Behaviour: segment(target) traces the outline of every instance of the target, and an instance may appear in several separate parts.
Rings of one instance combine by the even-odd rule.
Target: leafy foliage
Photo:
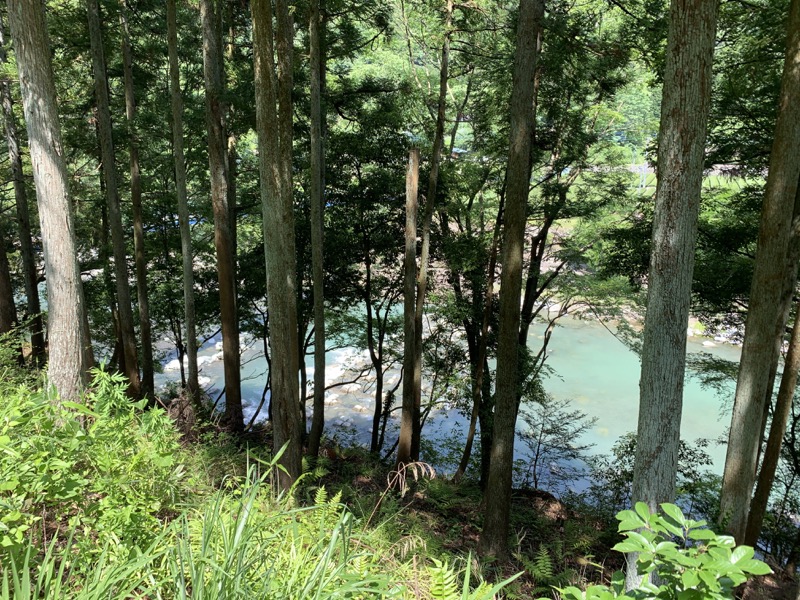
[[[309,505],[299,504],[300,493],[277,495],[271,483],[279,456],[266,461],[254,458],[244,476],[227,476],[212,493],[199,477],[204,473],[213,478],[217,472],[203,464],[186,465],[191,457],[180,448],[173,422],[159,409],[142,412],[143,403],[131,403],[125,396],[123,378],[98,370],[83,403],[57,403],[51,395],[24,387],[4,389],[0,418],[0,501],[3,505],[0,600],[87,600],[134,597],[199,599],[300,598],[415,598],[417,586],[446,598],[491,599],[515,578],[491,585],[473,577],[471,561],[462,569],[451,567],[452,559],[420,560],[425,544],[415,543],[406,557],[397,559],[395,540],[383,538],[381,523],[369,529],[341,504],[341,492],[332,495],[318,486]],[[418,477],[423,464],[408,473]],[[198,479],[186,474],[197,470]]]
[[[121,556],[139,544],[147,543],[157,529],[159,512],[178,501],[178,491],[185,472],[176,460],[180,454],[177,435],[164,411],[156,409],[141,414],[138,410],[143,404],[135,405],[125,398],[122,377],[96,369],[93,385],[83,403],[56,403],[50,393],[20,387],[6,390],[0,412],[0,494],[0,553],[20,557],[28,539],[48,539],[52,528],[67,523],[85,534],[74,544],[89,557],[108,541],[114,541]]]
[[[764,575],[772,572],[766,564],[754,558],[754,549],[747,546],[736,546],[733,537],[718,535],[706,527],[706,522],[687,519],[676,505],[667,503],[660,505],[664,514],[651,513],[646,504],[638,502],[633,510],[623,510],[617,516],[620,532],[624,532],[626,539],[613,548],[619,552],[635,554],[638,573],[644,578],[637,589],[625,591],[625,577],[618,571],[612,579],[611,586],[590,586],[584,591],[574,587],[568,587],[560,591],[563,600],[603,600],[615,598],[626,600],[721,600],[734,598],[733,590],[754,575]],[[657,576],[656,582],[650,581],[650,576]]]

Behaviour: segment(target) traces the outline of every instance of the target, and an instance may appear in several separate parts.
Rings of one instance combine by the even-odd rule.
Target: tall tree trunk
[[[764,457],[761,467],[754,497],[751,504],[744,543],[755,547],[758,541],[766,512],[779,459],[784,436],[790,414],[800,368],[800,323],[796,322],[794,326],[788,352],[785,363]]]
[[[415,410],[417,394],[417,382],[416,377],[419,358],[416,352],[416,346],[415,285],[417,272],[416,253],[418,194],[418,185],[420,153],[418,148],[410,148],[406,178],[406,208],[404,270],[404,344],[401,425],[397,454],[397,464],[402,465],[413,461],[413,445],[414,417],[420,414]]]
[[[761,430],[770,366],[775,359],[776,346],[775,339],[776,324],[780,316],[777,296],[780,292],[791,235],[792,217],[800,172],[800,103],[796,102],[800,94],[800,0],[792,0],[790,8],[787,45],[777,119],[763,204],[749,305],[726,458],[721,497],[721,521],[726,528],[739,542],[744,537],[755,477],[759,435],[753,435]]]
[[[154,396],[154,377],[152,340],[147,281],[147,263],[142,212],[142,185],[139,161],[138,136],[136,125],[136,107],[132,64],[133,60],[126,11],[127,0],[122,0],[120,4],[120,17],[123,33],[122,46],[124,83],[129,142],[131,192],[133,223],[137,296],[139,309],[139,319],[142,353],[142,369],[141,392],[142,396],[152,400]]]
[[[238,234],[237,211],[237,189],[238,167],[237,139],[235,134],[228,133],[226,148],[226,152],[228,168],[227,185],[229,214],[230,229],[231,227],[232,253],[234,258],[235,276],[238,271]]]
[[[117,181],[107,80],[107,71],[102,38],[100,12],[98,0],[87,0],[87,9],[91,47],[99,134],[103,176],[105,184],[114,259],[117,301],[125,363],[125,375],[129,378],[128,394],[137,399],[141,394],[141,386],[128,276],[127,261]]]
[[[322,15],[322,0],[312,0],[309,24],[311,106],[310,107],[310,160],[311,166],[310,185],[312,268],[314,315],[314,389],[312,422],[308,440],[308,455],[314,460],[318,454],[324,427],[324,400],[326,375],[324,292],[324,194],[325,170],[323,102],[322,95],[324,87],[325,69],[325,22]]]
[[[10,0],[8,4],[10,25],[17,62],[39,210],[47,282],[49,355],[48,378],[62,400],[78,400],[87,380],[89,350],[85,346],[88,342],[88,334],[84,326],[84,300],[76,249],[72,208],[69,196],[54,82],[43,4],[38,0]]]
[[[287,490],[301,472],[301,431],[298,382],[298,339],[295,239],[293,208],[292,165],[292,72],[293,24],[286,0],[277,0],[275,18],[277,26],[273,32],[273,11],[269,0],[252,0],[252,6],[258,141],[264,240],[267,277],[267,292],[270,320],[272,363],[272,393],[274,444],[276,451],[287,445],[281,461],[287,472],[280,475],[280,485]]]
[[[45,362],[45,345],[43,325],[38,287],[38,277],[32,239],[27,193],[24,178],[22,160],[12,99],[11,86],[6,78],[0,81],[0,100],[2,106],[15,200],[18,232],[20,241],[21,258],[28,317],[31,321],[31,341],[33,358],[38,367],[43,367]],[[7,65],[5,33],[3,22],[0,17],[0,65]]]
[[[689,315],[707,122],[709,111],[717,4],[717,0],[673,0],[671,6],[658,147],[658,176],[648,286],[648,300],[645,320],[640,387],[640,403],[632,496],[634,501],[644,501],[654,511],[661,502],[674,502],[681,419],[688,319]],[[627,584],[631,587],[638,582],[635,559],[628,558]]]
[[[491,466],[485,496],[486,509],[479,547],[483,554],[504,558],[507,554],[512,481],[513,450],[519,391],[519,351],[520,305],[524,238],[531,169],[531,152],[533,123],[534,77],[538,60],[537,43],[544,13],[544,0],[520,0],[519,18],[517,26],[513,84],[511,96],[511,108],[510,139],[500,293],[500,310],[493,440],[491,454]]]
[[[428,279],[428,270],[430,259],[430,238],[432,217],[434,210],[438,185],[446,115],[446,104],[449,76],[449,61],[453,8],[453,0],[447,0],[444,27],[445,31],[441,54],[439,93],[437,105],[437,119],[431,158],[431,163],[422,229],[420,260],[420,265],[417,277],[417,285],[415,315],[415,357],[413,378],[415,389],[412,423],[413,427],[411,439],[411,459],[419,460],[421,431],[420,414],[421,400],[423,343],[422,339],[424,308]]]
[[[120,372],[125,372],[125,358],[123,349],[113,276],[111,272],[111,247],[109,239],[108,206],[103,202],[100,207],[100,225],[98,254],[102,265],[102,279],[108,307],[114,330],[114,349],[108,363],[110,368],[116,368]],[[105,188],[101,182],[101,194]]]
[[[763,460],[757,476],[756,490],[751,504],[745,536],[745,544],[755,546],[758,541],[772,488],[786,428],[791,411],[797,375],[796,362],[800,367],[800,338],[796,333],[798,329],[796,318],[785,361],[781,381],[770,427]],[[780,301],[788,305],[785,309],[781,308],[780,331],[776,333],[776,342],[782,346],[786,324],[791,307],[791,301],[797,280],[798,264],[800,257],[800,185],[795,200],[792,231],[784,279],[784,294]],[[759,448],[763,446],[769,414],[762,416],[763,421],[761,438]],[[765,409],[771,408],[771,401],[773,382],[768,383],[768,397],[765,402]],[[773,380],[777,371],[777,364],[774,364],[769,376]],[[780,356],[779,349],[776,358]]]
[[[180,86],[180,75],[177,48],[177,29],[176,0],[167,0],[167,35],[169,63],[173,150],[176,190],[181,237],[186,334],[185,339],[185,348],[188,365],[187,390],[193,402],[198,402],[200,390],[198,380],[196,320],[195,315],[193,262],[193,256],[186,181],[186,168],[183,144],[183,104]]]
[[[236,304],[235,260],[231,237],[230,210],[228,205],[226,139],[223,123],[221,59],[221,51],[214,0],[201,0],[200,7],[203,35],[203,52],[209,156],[209,167],[211,178],[211,192],[215,226],[215,242],[220,302],[220,314],[223,342],[223,358],[225,378],[225,421],[228,428],[238,433],[244,428],[240,383],[239,331]]]
[[[458,481],[465,474],[470,458],[476,430],[476,426],[481,410],[482,398],[486,371],[485,366],[487,354],[489,323],[491,318],[496,264],[502,215],[502,205],[500,206],[495,227],[490,252],[486,286],[481,313],[481,328],[477,339],[476,358],[473,364],[472,398],[473,408],[471,412],[466,441],[461,460],[454,476],[454,481]]]

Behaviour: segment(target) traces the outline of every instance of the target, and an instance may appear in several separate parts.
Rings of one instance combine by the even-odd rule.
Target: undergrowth
[[[494,585],[483,582],[470,560],[442,552],[431,555],[423,527],[414,535],[399,535],[389,513],[403,509],[395,494],[383,492],[384,501],[368,517],[350,511],[342,502],[342,492],[330,494],[324,485],[324,467],[311,472],[289,494],[278,494],[270,482],[277,462],[258,453],[241,452],[223,436],[208,435],[196,446],[183,444],[170,417],[160,408],[145,410],[144,402],[133,403],[125,397],[123,378],[99,369],[81,403],[59,402],[53,393],[24,383],[0,384],[0,600],[134,598],[182,599],[393,598],[492,599],[509,581]]]

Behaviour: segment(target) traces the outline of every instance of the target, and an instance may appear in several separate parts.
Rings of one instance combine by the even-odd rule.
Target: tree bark
[[[428,268],[430,260],[430,245],[431,225],[436,199],[443,142],[449,74],[449,59],[453,9],[453,0],[447,0],[444,27],[444,37],[441,53],[439,92],[437,106],[437,119],[433,145],[431,153],[431,162],[425,208],[422,227],[420,262],[417,279],[415,311],[414,350],[415,358],[413,366],[414,401],[411,419],[411,460],[419,460],[421,430],[420,415],[421,400],[423,343],[422,336],[425,299],[428,281]]]
[[[43,6],[39,0],[10,0],[8,4],[10,25],[16,55],[40,218],[47,282],[49,355],[48,372],[49,384],[54,385],[61,400],[79,400],[81,391],[87,382],[87,370],[89,366],[88,332],[84,330],[84,300],[75,242],[72,207],[70,202],[52,67]]]
[[[225,378],[225,422],[228,428],[235,432],[241,432],[244,426],[240,384],[239,330],[236,303],[235,259],[233,253],[227,185],[226,137],[223,123],[221,59],[221,51],[214,0],[201,0],[200,7],[203,35],[203,51],[206,115],[208,138],[212,204],[215,224],[215,243],[220,302],[220,314],[223,342],[223,358]]]
[[[413,461],[413,436],[414,426],[413,419],[419,415],[415,410],[417,399],[417,366],[421,358],[416,351],[416,345],[415,284],[417,280],[416,246],[417,230],[418,186],[420,153],[418,148],[410,148],[406,177],[406,209],[404,269],[404,344],[401,425],[397,454],[397,464],[402,465]]]
[[[310,66],[311,79],[310,84],[310,154],[311,171],[310,178],[311,233],[314,322],[314,387],[312,423],[308,439],[308,455],[314,460],[318,454],[324,427],[325,410],[324,397],[326,377],[324,294],[324,197],[325,165],[323,112],[322,108],[325,71],[325,22],[322,15],[322,0],[312,0],[309,24]]]
[[[295,242],[292,176],[292,72],[293,26],[286,0],[276,0],[275,19],[277,26],[273,31],[273,11],[269,0],[252,0],[257,125],[268,301],[270,324],[270,346],[273,359],[271,372],[274,442],[275,452],[287,445],[280,462],[288,472],[279,474],[282,489],[288,489],[301,472],[301,431],[298,380],[298,340]]]
[[[141,387],[128,274],[125,244],[116,171],[107,80],[107,71],[102,38],[100,12],[98,0],[87,0],[87,9],[92,55],[92,59],[102,166],[113,248],[117,302],[125,364],[124,374],[129,378],[128,394],[137,399],[141,394]]]
[[[784,436],[791,411],[792,402],[797,384],[797,377],[800,370],[800,323],[795,322],[788,352],[785,363],[764,457],[761,467],[754,497],[751,504],[744,543],[755,547],[758,541],[766,512],[779,459]]]
[[[169,63],[173,150],[176,190],[181,238],[183,274],[184,313],[186,330],[185,349],[188,365],[187,392],[194,403],[198,403],[200,390],[198,380],[196,324],[194,294],[193,254],[186,182],[186,168],[183,143],[183,103],[180,86],[180,75],[177,48],[177,29],[176,0],[167,0],[167,35]]]
[[[11,280],[8,258],[6,252],[6,241],[2,231],[0,231],[0,335],[10,332],[16,324],[16,311],[13,288]]]
[[[481,319],[481,328],[477,340],[476,356],[473,366],[472,398],[473,406],[471,413],[465,445],[459,465],[454,476],[454,481],[458,482],[466,471],[471,455],[477,423],[482,407],[482,399],[486,370],[485,365],[487,357],[488,336],[494,293],[495,272],[502,215],[502,204],[499,209],[490,252],[485,293],[483,300]]]
[[[0,100],[2,107],[15,198],[17,225],[20,242],[21,258],[28,317],[31,321],[31,342],[33,359],[38,367],[43,367],[45,363],[45,345],[43,324],[38,287],[38,276],[32,238],[26,186],[24,180],[22,158],[16,120],[14,114],[11,87],[7,78],[0,81]],[[5,33],[3,22],[0,17],[0,65],[7,65]]]
[[[533,121],[534,77],[538,60],[537,43],[544,13],[544,0],[520,0],[519,20],[517,26],[513,84],[511,96],[510,137],[500,293],[499,335],[497,357],[496,398],[490,471],[485,496],[486,509],[479,547],[483,554],[504,558],[507,554],[512,481],[513,450],[519,391],[518,339],[520,324],[520,303],[522,284],[522,264],[528,193],[530,184]]]
[[[125,90],[126,116],[128,126],[132,212],[133,217],[136,281],[142,353],[142,366],[141,395],[151,400],[154,398],[154,379],[153,352],[147,281],[147,263],[142,212],[142,185],[139,158],[139,144],[136,123],[136,107],[132,64],[133,60],[126,11],[127,0],[122,0],[120,4],[120,20],[123,32],[122,45],[124,86]]]
[[[673,0],[671,6],[658,147],[658,173],[648,286],[648,301],[644,327],[638,427],[633,485],[633,501],[642,501],[655,511],[661,502],[674,502],[682,407],[687,332],[691,295],[706,133],[709,110],[717,7],[717,0]],[[639,581],[634,558],[628,558],[627,585],[633,588]]]
[[[755,477],[759,435],[753,435],[761,430],[770,366],[776,358],[775,330],[779,315],[778,297],[785,271],[785,261],[791,237],[792,217],[800,172],[800,103],[796,102],[800,94],[800,0],[792,0],[790,8],[786,55],[782,79],[778,113],[763,204],[749,305],[722,485],[720,518],[723,526],[739,541],[744,537]]]

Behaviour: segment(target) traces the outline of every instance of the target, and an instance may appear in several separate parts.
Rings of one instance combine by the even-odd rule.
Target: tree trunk
[[[88,332],[84,330],[84,301],[74,235],[73,215],[67,184],[68,179],[63,154],[55,88],[43,4],[38,0],[10,0],[8,4],[10,24],[17,62],[39,210],[47,282],[49,355],[48,371],[49,383],[54,386],[62,400],[79,400],[81,391],[86,384],[89,350],[83,346],[88,342]]]
[[[544,12],[544,0],[520,0],[519,20],[517,26],[513,84],[511,96],[510,139],[500,293],[500,310],[493,440],[491,452],[491,465],[485,496],[486,509],[479,547],[483,554],[504,558],[507,554],[512,482],[513,451],[519,391],[518,339],[520,324],[520,302],[522,283],[522,264],[528,193],[530,184],[534,79],[538,57],[536,50]]]
[[[789,350],[786,359],[766,448],[753,500],[750,509],[744,543],[756,547],[759,538],[777,468],[784,436],[790,413],[800,367],[800,323],[796,322],[793,329]]]
[[[765,451],[760,470],[757,474],[757,484],[749,514],[744,543],[755,547],[758,541],[772,488],[786,428],[791,411],[800,361],[800,336],[797,335],[798,323],[796,318],[785,362],[777,398],[774,409]],[[780,320],[781,328],[775,339],[780,346],[783,342],[785,325],[790,312],[793,293],[797,281],[798,263],[800,256],[800,185],[796,194],[790,246],[786,262],[786,269],[784,283],[784,295],[788,298],[781,298],[781,302],[787,304],[786,309],[781,308],[782,316]],[[768,416],[764,414],[762,431],[759,450],[763,444]],[[765,403],[765,408],[771,408],[772,382],[768,386],[768,397]],[[777,363],[770,372],[770,379],[774,379],[773,371],[777,373]],[[779,358],[780,349],[775,357]]]
[[[487,274],[487,279],[481,314],[481,328],[477,340],[476,356],[473,365],[472,399],[473,405],[464,449],[460,463],[454,476],[454,481],[458,482],[466,471],[470,458],[476,430],[476,425],[482,408],[481,404],[486,374],[485,366],[487,355],[488,335],[492,309],[496,264],[502,215],[502,203],[498,211],[498,217],[494,229]]]
[[[2,231],[0,231],[0,335],[10,332],[16,324],[16,311],[13,288],[11,280],[8,258],[6,252],[6,241]]]
[[[126,117],[128,125],[132,211],[133,218],[136,281],[142,353],[142,368],[141,395],[151,400],[154,398],[154,380],[153,353],[147,282],[147,264],[142,213],[142,185],[139,161],[138,136],[135,122],[136,110],[132,64],[133,60],[126,13],[126,0],[122,0],[120,6],[120,17],[123,33],[122,45],[123,57],[123,69],[126,107]]]
[[[432,217],[435,205],[442,151],[446,113],[446,103],[448,88],[450,43],[453,9],[453,0],[447,0],[444,27],[445,32],[441,53],[440,78],[436,126],[433,146],[431,154],[431,163],[425,208],[422,227],[420,263],[417,279],[414,339],[414,348],[415,358],[413,366],[414,401],[411,419],[411,460],[419,460],[421,430],[420,415],[421,400],[423,343],[422,338],[425,297],[427,288],[430,247],[430,238]]]
[[[206,116],[208,134],[209,158],[209,167],[211,178],[211,192],[215,226],[215,242],[220,302],[220,314],[223,342],[223,358],[225,378],[225,422],[228,428],[235,432],[241,432],[244,426],[240,384],[239,332],[236,303],[235,258],[233,254],[227,184],[226,137],[223,124],[221,60],[221,50],[215,13],[214,0],[201,0],[200,7],[203,35],[203,50]]]
[[[103,176],[105,184],[114,259],[117,301],[125,363],[125,374],[129,380],[128,392],[131,397],[138,398],[141,394],[141,387],[128,274],[126,253],[117,181],[107,80],[107,72],[102,39],[100,13],[98,0],[87,0],[87,9],[91,47],[99,134]]]
[[[252,5],[257,123],[264,241],[267,277],[267,292],[271,331],[273,426],[275,452],[288,445],[280,461],[288,473],[280,474],[280,486],[287,490],[301,472],[301,431],[298,382],[298,339],[295,239],[293,208],[292,165],[292,70],[293,28],[288,6],[285,0],[276,0],[276,28],[273,32],[273,12],[269,0],[252,0]]]
[[[406,179],[406,210],[404,270],[404,341],[401,427],[398,445],[397,464],[402,465],[413,461],[413,445],[414,417],[419,415],[414,409],[417,401],[417,386],[418,362],[422,359],[416,352],[416,329],[417,325],[415,311],[416,251],[418,195],[418,184],[420,153],[418,148],[410,148]]]
[[[226,153],[228,169],[227,174],[227,183],[228,205],[230,214],[229,219],[231,234],[232,253],[234,258],[235,276],[238,271],[238,234],[237,211],[237,188],[238,166],[237,139],[235,134],[229,132],[227,138]]]
[[[658,174],[648,286],[648,298],[644,329],[640,386],[640,402],[633,486],[633,501],[642,501],[655,511],[661,502],[674,502],[682,406],[687,333],[690,304],[707,123],[709,111],[717,0],[673,0],[671,6],[658,147]],[[627,586],[634,587],[639,581],[634,557],[628,559]]]
[[[800,103],[796,102],[800,94],[800,0],[792,0],[789,17],[788,36],[778,113],[763,204],[750,298],[722,486],[720,518],[724,527],[739,541],[744,537],[755,476],[759,435],[753,435],[761,430],[770,366],[775,359],[776,346],[775,339],[776,324],[780,316],[777,296],[780,292],[791,234],[792,218],[800,173]]]
[[[195,315],[193,263],[193,255],[186,183],[186,168],[183,144],[183,104],[180,87],[180,75],[177,48],[177,31],[176,0],[167,0],[167,21],[168,31],[167,36],[169,59],[173,152],[175,168],[175,178],[182,252],[186,336],[185,344],[188,366],[187,390],[193,402],[198,403],[200,390],[198,380],[196,320]]]
[[[325,51],[324,47],[325,25],[322,15],[322,0],[312,0],[309,30],[311,88],[310,125],[310,160],[311,166],[310,185],[312,266],[314,317],[314,389],[312,422],[308,442],[308,454],[313,460],[317,457],[324,427],[324,397],[326,376],[324,293],[324,197],[325,165],[322,96],[325,74]]]
[[[4,119],[16,208],[17,225],[20,243],[22,268],[27,307],[27,316],[31,321],[31,335],[32,355],[37,366],[42,368],[45,363],[45,341],[38,286],[38,276],[32,238],[27,195],[23,172],[23,167],[16,121],[13,110],[11,87],[7,78],[0,81],[0,97]],[[6,65],[8,61],[5,46],[5,32],[3,22],[0,18],[0,65]]]

